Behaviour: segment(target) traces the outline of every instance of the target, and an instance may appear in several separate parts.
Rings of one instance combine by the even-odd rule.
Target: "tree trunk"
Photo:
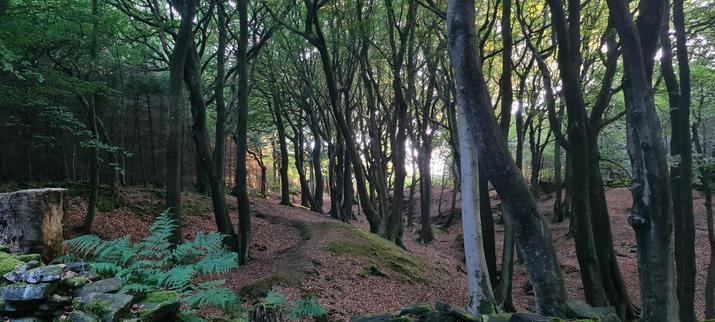
[[[239,0],[237,3],[239,14],[239,44],[237,56],[238,72],[238,114],[236,120],[237,124],[236,131],[236,186],[238,210],[238,223],[239,263],[244,264],[249,260],[251,241],[251,227],[250,206],[247,187],[247,167],[246,163],[247,143],[247,133],[249,98],[249,91],[248,84],[249,78],[247,53],[248,35],[248,0]]]
[[[182,157],[182,144],[184,121],[184,95],[183,88],[184,68],[189,53],[189,49],[192,44],[193,30],[193,19],[196,14],[196,0],[185,0],[174,4],[182,17],[171,57],[168,92],[169,102],[169,123],[166,153],[166,205],[176,225],[173,242],[178,243],[182,242],[181,227],[181,201],[182,179],[181,165]]]
[[[660,124],[656,114],[653,92],[651,85],[652,59],[655,53],[655,47],[664,5],[663,1],[653,1],[641,4],[638,31],[635,26],[626,3],[619,0],[608,0],[608,7],[615,26],[621,39],[623,55],[624,77],[623,88],[625,97],[628,150],[632,165],[632,185],[633,206],[629,219],[629,223],[635,231],[638,250],[638,261],[642,314],[640,318],[644,321],[679,321],[679,310],[676,294],[672,231],[673,217],[667,165]]]
[[[506,212],[513,219],[514,227],[525,263],[534,287],[537,310],[540,314],[561,316],[565,315],[566,290],[548,229],[542,217],[536,210],[536,204],[508,151],[498,130],[481,68],[474,20],[475,9],[473,0],[449,0],[447,13],[448,47],[451,60],[455,73],[457,92],[457,101],[463,113],[460,118],[460,126],[473,140],[486,173],[502,199]],[[473,198],[476,192],[467,193],[463,185],[463,200],[468,197]],[[463,156],[463,161],[472,162],[468,156]]]
[[[68,206],[65,189],[47,188],[18,191],[7,193],[0,193],[0,219],[4,224],[0,226],[0,243],[9,247],[11,251],[25,254],[32,253],[40,253],[45,261],[49,261],[64,253],[63,236],[63,228],[64,220]]]
[[[498,309],[495,301],[484,252],[484,247],[481,229],[481,218],[479,214],[479,168],[477,155],[478,151],[477,144],[472,126],[464,117],[459,117],[458,131],[461,160],[461,174],[460,172],[462,195],[462,220],[464,236],[464,247],[469,290],[469,302],[468,306],[471,313],[475,315],[493,313]],[[465,104],[458,104],[458,114],[465,115]],[[454,11],[453,3],[450,3],[450,12]],[[471,7],[473,11],[473,2]]]
[[[88,120],[89,126],[94,143],[91,148],[89,169],[90,173],[90,193],[87,214],[82,227],[83,232],[87,233],[91,233],[92,226],[96,213],[96,209],[98,201],[99,179],[99,145],[100,141],[97,124],[96,98],[94,93],[90,93],[86,100],[82,97],[83,102],[85,102],[85,106],[88,110]],[[92,12],[92,29],[90,49],[90,57],[88,78],[89,82],[94,80],[96,71],[96,57],[98,49],[99,25],[98,0],[92,0],[91,10]]]

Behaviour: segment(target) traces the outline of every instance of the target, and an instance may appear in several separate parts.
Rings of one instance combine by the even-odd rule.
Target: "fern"
[[[276,316],[282,316],[287,315],[289,320],[298,320],[304,317],[318,317],[325,316],[327,312],[324,307],[323,307],[313,299],[303,299],[289,302],[288,304],[284,295],[273,290],[269,291],[264,300],[266,309],[267,308],[273,311]]]
[[[227,250],[223,245],[224,235],[214,232],[206,234],[198,233],[195,239],[173,247],[171,241],[176,225],[167,212],[162,212],[149,229],[151,234],[137,243],[132,243],[128,237],[107,241],[93,235],[85,235],[66,241],[69,251],[68,255],[59,258],[55,261],[65,262],[82,260],[90,262],[90,266],[93,271],[102,275],[110,275],[119,277],[126,283],[121,292],[143,294],[160,290],[170,290],[178,293],[182,302],[191,309],[205,306],[218,308],[229,314],[234,314],[239,306],[238,296],[230,289],[222,288],[224,280],[211,280],[201,283],[195,281],[197,276],[226,273],[238,266],[237,255]],[[189,310],[182,313],[181,320],[188,321],[203,321],[194,315],[193,311]]]
[[[303,317],[318,317],[326,315],[327,313],[325,309],[313,299],[304,299],[291,302],[291,306],[289,315],[289,320],[297,320]]]
[[[219,308],[227,312],[234,312],[238,307],[238,298],[232,290],[225,288],[210,288],[201,292],[197,292],[186,298],[185,303],[191,307],[210,306]]]

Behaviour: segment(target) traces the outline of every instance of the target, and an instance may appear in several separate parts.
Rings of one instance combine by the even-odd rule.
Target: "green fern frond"
[[[189,288],[190,284],[193,279],[196,272],[193,267],[189,266],[177,266],[164,273],[157,275],[160,286],[164,286],[171,290],[183,291]]]
[[[80,258],[72,254],[69,254],[65,255],[59,256],[53,259],[52,263],[55,264],[69,263],[73,262],[77,262],[81,260]]]
[[[202,306],[207,306],[221,309],[227,312],[231,312],[237,308],[239,303],[238,298],[232,290],[225,288],[212,288],[195,292],[184,299],[184,301],[189,307],[196,308]]]
[[[100,262],[93,262],[95,263],[91,263],[91,270],[101,275],[114,275],[121,271],[122,269],[121,267],[117,265],[112,263]]]
[[[313,299],[304,299],[291,302],[291,309],[289,315],[289,320],[297,320],[303,317],[318,317],[326,315],[327,311],[319,304]]]
[[[144,294],[149,293],[157,290],[158,289],[149,285],[138,283],[132,283],[124,286],[124,287],[119,291],[124,293],[139,294]]]
[[[71,252],[82,257],[95,256],[98,249],[104,246],[105,241],[95,235],[84,235],[65,241],[65,243]]]
[[[220,253],[213,256],[209,256],[205,257],[194,264],[196,270],[204,274],[216,274],[225,273],[233,269],[238,268],[238,258],[236,253],[232,252],[225,252]]]
[[[189,311],[183,311],[178,314],[179,321],[186,322],[204,322],[206,321],[202,318],[196,315],[196,312],[192,310],[187,310]]]
[[[277,307],[281,307],[286,304],[286,300],[284,295],[273,290],[270,290],[267,294],[265,299],[267,307],[268,306]]]

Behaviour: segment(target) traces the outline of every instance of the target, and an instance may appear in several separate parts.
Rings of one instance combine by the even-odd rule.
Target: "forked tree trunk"
[[[0,226],[0,244],[7,245],[12,252],[25,253],[41,253],[44,260],[50,260],[62,253],[63,249],[63,225],[67,207],[66,190],[57,188],[24,190],[8,193],[0,193],[0,219],[4,224]]]

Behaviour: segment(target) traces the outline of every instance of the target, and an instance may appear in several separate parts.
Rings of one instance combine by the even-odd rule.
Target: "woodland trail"
[[[281,205],[275,199],[251,198],[253,232],[251,254],[252,260],[246,265],[223,276],[229,286],[245,297],[248,302],[273,288],[283,293],[290,299],[313,296],[328,309],[331,320],[344,321],[354,314],[369,312],[393,312],[405,304],[447,302],[456,305],[466,305],[466,278],[460,241],[461,221],[456,221],[446,232],[434,226],[436,241],[428,245],[422,245],[416,239],[413,228],[406,228],[404,239],[408,253],[366,232],[369,226],[362,216],[349,225],[297,206],[289,207]],[[128,234],[135,240],[145,236],[154,217],[147,214],[160,212],[161,200],[152,189],[129,188],[122,191],[123,204],[116,209],[99,213],[94,226],[95,232],[103,238],[117,238]],[[634,233],[626,221],[631,202],[629,189],[615,188],[607,191],[616,254],[632,300],[637,303],[639,298]],[[551,225],[551,231],[570,297],[583,298],[578,267],[572,238],[565,238],[569,225],[568,221]],[[192,238],[197,232],[216,230],[208,197],[185,192],[186,212],[183,223],[185,238]],[[696,313],[702,314],[704,281],[708,256],[707,231],[699,228],[697,232],[696,247],[698,271],[696,282]],[[514,274],[513,293],[516,309],[522,311],[533,310],[533,298],[524,266],[516,264]],[[81,198],[75,197],[70,200],[68,228],[80,224],[87,205]],[[438,215],[439,189],[434,189],[432,219],[444,218],[444,213],[449,211],[451,193],[445,191],[442,200],[442,216]],[[695,191],[696,227],[704,227],[705,218],[701,195]],[[539,211],[551,220],[552,196],[538,200]],[[503,226],[495,223],[497,254],[502,252]],[[226,198],[234,223],[238,222],[235,214],[236,200],[232,197]],[[499,200],[493,196],[492,201],[495,217],[499,217]]]

